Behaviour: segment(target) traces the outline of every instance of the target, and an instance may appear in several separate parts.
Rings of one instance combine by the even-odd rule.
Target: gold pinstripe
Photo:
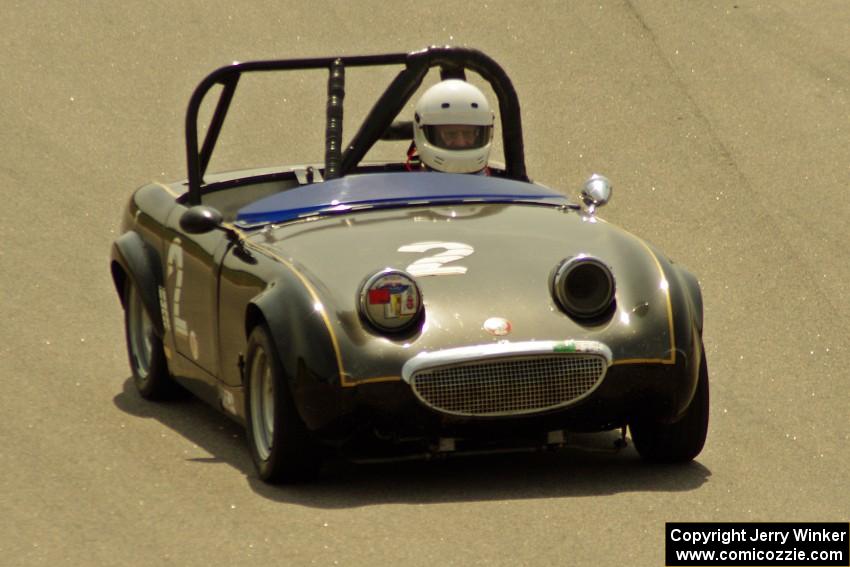
[[[246,245],[267,255],[276,260],[288,268],[301,282],[307,290],[315,304],[320,304],[321,302],[315,289],[309,281],[294,265],[271,249],[267,247],[249,240],[243,232],[230,223],[222,223],[228,228],[233,230],[241,236]],[[345,372],[338,340],[325,309],[321,309],[320,313],[330,337],[340,377],[341,386],[348,387],[358,385],[361,381],[353,382],[349,381],[348,376]]]
[[[322,308],[321,313],[322,317],[331,339],[339,372],[341,386],[346,387],[352,387],[364,384],[371,383],[401,381],[401,376],[390,376],[369,378],[353,381],[351,380],[349,375],[345,372],[338,340],[325,310]],[[257,250],[261,251],[285,265],[288,268],[296,275],[308,291],[314,303],[321,303],[318,295],[309,280],[293,265],[288,261],[269,248],[245,239],[246,243]],[[231,224],[223,223],[238,232],[244,237],[245,235]]]
[[[334,351],[340,377],[340,383],[342,387],[353,387],[369,383],[392,382],[401,381],[401,376],[389,376],[368,378],[354,381],[345,371],[338,339],[326,311],[322,308],[321,315],[324,323],[329,334]],[[317,292],[307,278],[290,262],[275,252],[273,249],[249,240],[244,232],[231,223],[223,223],[224,226],[240,235],[246,245],[265,254],[281,263],[293,272],[305,287],[314,303],[321,303]]]
[[[402,380],[401,376],[386,376],[384,377],[378,377],[370,378],[359,380],[354,384],[349,385],[358,385],[368,383],[394,382]]]
[[[338,339],[326,311],[322,308],[321,315],[324,323],[329,334],[334,351],[340,377],[341,387],[352,387],[368,383],[400,381],[401,376],[394,376],[376,377],[353,381],[345,371]],[[321,303],[318,295],[315,289],[306,277],[290,262],[278,254],[272,249],[247,239],[245,234],[233,225],[229,223],[222,223],[239,234],[247,245],[275,259],[291,270],[306,288],[314,303]]]

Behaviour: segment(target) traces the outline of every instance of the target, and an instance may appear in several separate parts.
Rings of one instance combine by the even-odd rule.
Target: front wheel
[[[250,336],[247,349],[246,406],[247,435],[253,460],[261,479],[271,483],[291,483],[309,480],[317,476],[320,464],[319,453],[297,411],[274,344],[266,327],[262,325],[256,327]]]
[[[158,400],[167,399],[175,395],[179,388],[169,374],[162,341],[155,333],[152,321],[142,302],[138,289],[128,276],[124,289],[125,323],[125,333],[131,370],[135,386],[142,397],[149,400]]]
[[[644,459],[655,462],[664,462],[669,463],[690,461],[700,453],[704,445],[707,435],[709,415],[709,380],[704,348],[701,344],[701,360],[696,391],[692,400],[685,412],[677,421],[670,423],[644,418],[638,419],[630,424],[633,441],[638,452]]]

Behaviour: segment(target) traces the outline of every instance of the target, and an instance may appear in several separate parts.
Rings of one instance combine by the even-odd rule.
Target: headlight
[[[578,319],[592,319],[603,315],[612,307],[615,293],[615,284],[613,276],[609,268],[598,259],[587,256],[577,256],[563,261],[555,272],[552,283],[553,293],[557,301],[566,313]]]
[[[414,279],[403,271],[387,269],[373,275],[367,279],[361,287],[360,294],[360,309],[363,316],[368,322],[378,330],[385,333],[400,333],[408,330],[420,321],[422,312],[422,295]]]

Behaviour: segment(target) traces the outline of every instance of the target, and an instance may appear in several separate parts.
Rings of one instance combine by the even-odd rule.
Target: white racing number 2
[[[176,236],[169,246],[166,265],[166,279],[169,280],[174,275],[174,285],[172,297],[172,317],[175,337],[188,341],[189,349],[193,358],[197,362],[200,356],[200,351],[198,337],[195,331],[189,329],[187,321],[181,317],[181,303],[184,281],[184,255],[180,238]]]
[[[433,250],[442,249],[442,252],[421,258],[407,266],[406,271],[414,277],[450,275],[466,274],[467,270],[466,266],[456,265],[447,266],[447,264],[456,262],[474,253],[474,248],[468,244],[453,242],[428,241],[409,244],[399,247],[398,252],[423,253]]]
[[[172,316],[174,328],[176,334],[184,337],[188,337],[188,326],[186,321],[180,317],[180,306],[183,282],[183,252],[180,238],[177,237],[172,240],[168,250],[166,279],[170,279],[173,274],[175,276],[175,280],[172,297]]]

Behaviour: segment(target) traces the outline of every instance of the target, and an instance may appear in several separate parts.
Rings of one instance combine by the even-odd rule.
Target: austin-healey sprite
[[[686,462],[700,454],[707,434],[709,406],[708,374],[702,342],[702,297],[696,277],[645,241],[597,217],[612,192],[606,177],[592,175],[574,199],[528,179],[518,96],[505,71],[487,55],[468,48],[434,47],[411,53],[245,62],[218,68],[200,83],[190,100],[186,120],[187,180],[170,183],[151,182],[132,193],[111,251],[111,273],[125,313],[125,332],[133,381],[143,398],[162,399],[181,387],[244,424],[259,477],[272,483],[311,479],[329,454],[411,456],[562,445],[573,432],[629,431],[639,455],[651,461]],[[325,152],[311,165],[276,166],[212,174],[206,170],[238,85],[254,75],[319,69],[328,72],[325,130]],[[485,174],[470,175],[409,168],[405,161],[366,161],[366,153],[381,139],[409,139],[412,125],[399,116],[432,68],[450,78],[475,73],[497,97],[504,164],[491,163]],[[341,144],[345,69],[392,66],[399,69],[347,144]],[[213,90],[213,111],[200,143],[199,108]]]

